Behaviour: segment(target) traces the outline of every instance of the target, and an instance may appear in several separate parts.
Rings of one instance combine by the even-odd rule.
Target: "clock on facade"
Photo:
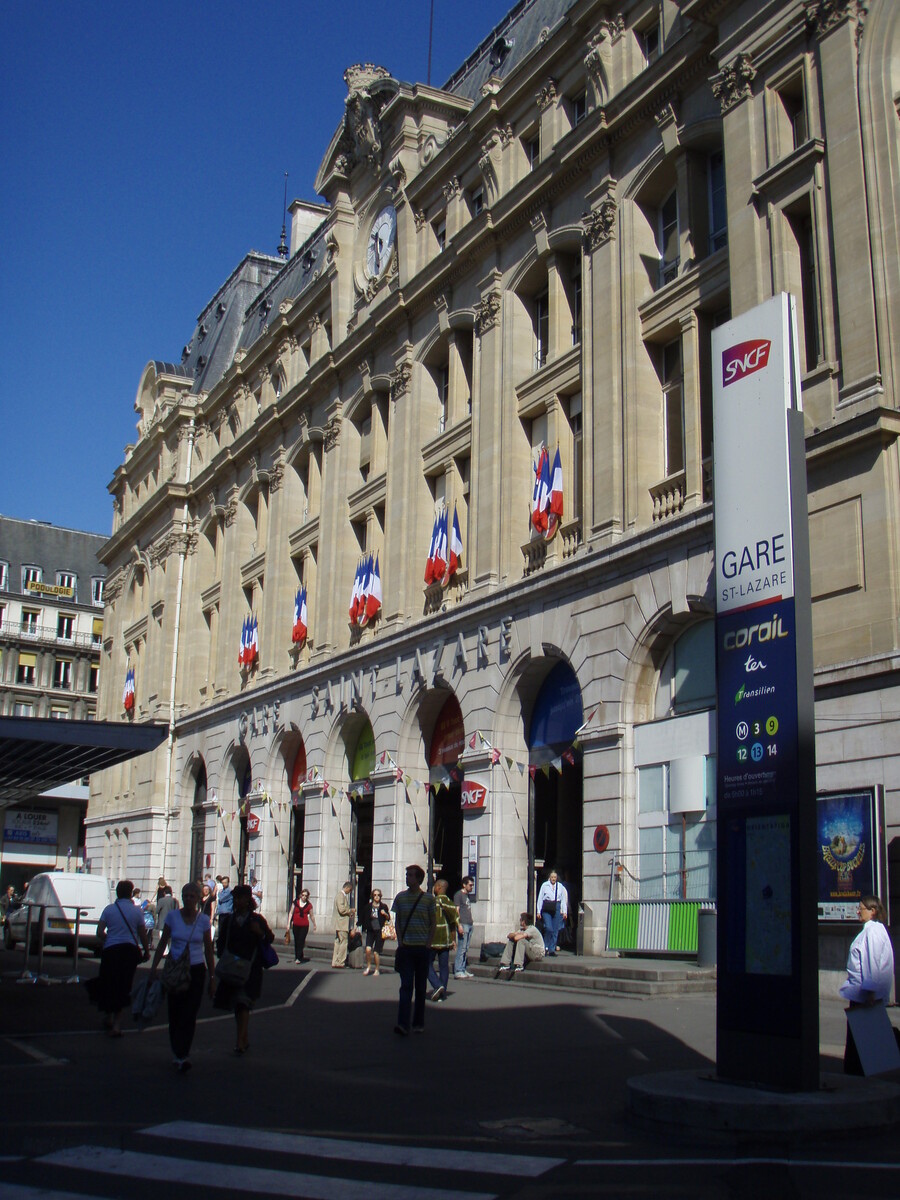
[[[386,206],[376,216],[368,239],[366,255],[366,264],[367,272],[371,278],[377,278],[384,274],[391,259],[396,239],[396,213],[393,206]]]

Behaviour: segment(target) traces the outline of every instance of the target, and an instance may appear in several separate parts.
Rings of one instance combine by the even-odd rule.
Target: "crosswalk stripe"
[[[535,1178],[562,1164],[566,1159],[511,1154],[392,1145],[296,1134],[287,1134],[241,1127],[234,1128],[196,1122],[171,1122],[140,1131],[145,1135],[203,1144],[244,1146],[249,1148],[296,1155],[337,1159],[360,1158],[369,1163],[383,1165],[420,1167],[428,1169],[461,1171],[473,1174],[496,1174]]]
[[[246,1190],[248,1194],[293,1197],[301,1200],[496,1200],[495,1196],[483,1193],[426,1189],[419,1187],[289,1172],[254,1166],[250,1167],[153,1155],[102,1147],[82,1146],[56,1152],[34,1160],[40,1163],[100,1174],[193,1185],[202,1189],[217,1188],[236,1193]]]

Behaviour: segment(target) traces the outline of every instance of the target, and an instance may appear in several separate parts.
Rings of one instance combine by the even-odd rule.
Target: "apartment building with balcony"
[[[97,557],[107,539],[102,535],[67,529],[44,522],[0,516],[0,715],[84,721],[94,719],[97,711],[100,663],[103,640],[104,586],[107,570]],[[4,833],[0,863],[0,883],[17,885],[35,871],[84,861],[84,824],[88,795],[87,781],[79,779],[63,789],[34,799],[33,806],[4,809]],[[40,841],[25,841],[28,831]]]
[[[349,67],[347,98],[313,186],[323,203],[298,203],[286,258],[250,252],[204,308],[178,362],[151,360],[138,382],[138,434],[111,482],[115,527],[99,558],[108,568],[100,712],[122,719],[122,681],[133,671],[135,715],[169,721],[172,737],[153,757],[93,779],[88,831],[90,855],[147,883],[162,871],[180,881],[208,867],[260,877],[270,915],[282,913],[301,878],[323,915],[343,880],[396,891],[411,860],[450,880],[476,875],[476,919],[488,938],[506,933],[553,866],[583,911],[583,950],[606,949],[609,890],[633,882],[647,900],[715,900],[715,677],[711,470],[712,329],[781,290],[797,296],[808,465],[819,789],[879,788],[891,855],[900,835],[900,529],[897,366],[900,241],[896,55],[900,44],[900,9],[884,0],[765,5],[734,0],[521,0],[441,88],[399,80],[385,67]]]

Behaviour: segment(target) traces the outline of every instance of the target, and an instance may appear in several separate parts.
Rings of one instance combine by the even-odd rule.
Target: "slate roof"
[[[444,90],[475,102],[480,99],[482,87],[493,74],[505,79],[539,42],[544,29],[552,31],[565,14],[574,4],[576,0],[520,0],[444,85]],[[513,43],[498,66],[491,60],[492,50],[501,37]]]
[[[107,568],[98,561],[97,555],[107,540],[108,535],[72,530],[42,522],[0,516],[0,559],[9,564],[9,594],[21,595],[21,567],[25,565],[42,567],[44,583],[56,584],[56,571],[72,572],[77,576],[78,604],[91,604],[91,577],[106,577]]]
[[[261,291],[285,266],[283,259],[250,251],[201,312],[191,338],[185,349],[181,365],[184,373],[194,379],[192,391],[210,391],[226,372],[241,342],[246,312]]]
[[[324,265],[326,250],[321,225],[286,263],[280,258],[250,251],[202,312],[182,358],[181,367],[157,363],[157,370],[193,377],[193,392],[210,391],[228,370],[237,349],[248,349],[256,342],[283,302],[297,298],[317,277]],[[576,0],[520,0],[444,85],[444,90],[475,102],[480,98],[482,87],[490,76],[506,77],[540,41],[543,30],[552,31]],[[501,62],[491,59],[492,51],[500,38],[510,43]]]

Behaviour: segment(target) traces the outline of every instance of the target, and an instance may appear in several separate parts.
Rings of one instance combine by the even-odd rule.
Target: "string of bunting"
[[[491,764],[503,766],[508,788],[514,794],[509,774],[515,768],[521,778],[526,771],[533,780],[540,770],[548,779],[552,770],[561,775],[565,764],[574,765],[581,743],[579,735],[590,723],[596,713],[594,708],[577,731],[571,743],[557,755],[540,764],[523,761],[493,746],[480,730],[476,730],[467,741],[468,748],[474,750],[478,747],[488,750]],[[372,788],[368,781],[343,786],[330,783],[315,765],[307,770],[306,779],[300,782],[290,800],[284,801],[275,800],[258,785],[254,797],[268,806],[273,817],[299,803],[305,787],[321,786],[322,790],[332,801],[332,817],[337,818],[338,814],[333,802],[336,797],[341,802],[366,794]],[[390,766],[397,782],[403,783],[407,793],[412,788],[416,793],[434,791],[457,781],[465,767],[464,759],[460,758],[455,765],[442,764],[443,769],[442,778],[437,780],[419,778],[402,770],[388,751],[383,751],[379,760],[381,766]],[[217,802],[216,813],[223,818],[230,817],[232,822],[249,811],[249,799],[245,798],[229,813]],[[417,831],[421,832],[414,810]]]

